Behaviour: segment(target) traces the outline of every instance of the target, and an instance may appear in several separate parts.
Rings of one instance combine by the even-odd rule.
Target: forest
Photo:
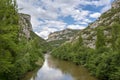
[[[94,49],[89,48],[83,45],[83,40],[80,33],[79,38],[79,40],[75,41],[77,42],[71,43],[68,42],[64,44],[58,48],[57,48],[52,51],[52,54],[53,56],[58,58],[61,59],[68,61],[71,61],[77,65],[82,65],[89,69],[90,73],[99,79],[102,80],[120,80],[120,61],[119,63],[120,59],[120,24],[116,22],[117,23],[114,23],[110,28],[109,26],[110,32],[112,35],[112,36],[111,40],[109,40],[111,44],[112,45],[108,47],[106,43],[107,41],[106,37],[105,37],[103,32],[104,30],[105,29],[109,27],[105,27],[105,26],[101,28],[100,26],[100,28],[96,28],[97,33],[96,48]]]
[[[45,48],[46,49],[44,45],[45,41],[36,35],[35,33],[31,31],[30,35],[30,39],[26,39],[26,37],[24,35],[22,36],[19,35],[24,33],[22,33],[22,28],[20,24],[19,23],[19,17],[18,10],[16,2],[16,0],[0,0],[0,80],[18,80],[22,77],[24,77],[24,74],[29,71],[34,70],[38,65],[35,64],[38,60],[41,61],[41,66],[43,62],[44,61],[42,52],[45,52]]]
[[[72,62],[77,65],[80,65],[85,67],[90,71],[91,75],[93,75],[99,79],[102,80],[120,80],[120,24],[120,20],[118,17],[112,26],[102,26],[95,28],[97,39],[95,43],[95,47],[97,47],[94,49],[84,46],[83,39],[80,32],[79,37],[79,39],[73,42],[66,42],[57,48],[54,48],[50,47],[49,43],[46,43],[46,41],[39,37],[32,31],[30,33],[30,39],[28,39],[23,35],[24,36],[20,36],[20,34],[23,34],[21,25],[19,23],[20,17],[18,11],[19,10],[17,5],[16,0],[0,0],[0,80],[20,80],[25,74],[26,73],[33,70],[38,66],[36,63],[39,59],[40,63],[39,67],[43,65],[44,59],[43,53],[47,53],[46,52],[51,50],[52,49],[51,55],[57,58],[68,61]],[[111,34],[111,38],[108,40],[104,34],[104,30],[108,29]],[[101,17],[111,16],[115,12],[119,10],[114,11],[113,9],[113,12],[109,15],[104,15]],[[108,41],[110,44],[110,46],[107,45]]]

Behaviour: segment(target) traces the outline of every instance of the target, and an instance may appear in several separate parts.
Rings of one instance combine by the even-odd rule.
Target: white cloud
[[[90,12],[89,11],[81,10],[82,11],[76,10],[72,15],[73,18],[75,18],[73,19],[77,21],[86,19]]]
[[[90,23],[93,22],[89,19],[84,19],[84,22]]]
[[[80,29],[84,27],[85,26],[81,26],[78,24],[86,25],[91,22],[92,22],[89,18],[89,17],[96,18],[97,18],[101,15],[99,14],[104,12],[110,8],[111,0],[104,0],[106,1],[102,0],[68,0],[70,1],[66,0],[17,0],[17,1],[19,8],[24,8],[21,10],[19,10],[19,12],[29,14],[31,15],[31,24],[32,22],[33,29],[38,35],[44,38],[48,38],[47,37],[50,32],[61,30],[62,30],[68,27],[71,28]],[[96,13],[90,14],[92,13],[91,11],[82,9],[81,5],[82,6],[86,6],[87,5],[93,5],[97,7],[102,6],[104,6],[104,8],[102,8],[100,13],[99,13],[94,12]],[[75,23],[72,25],[69,24],[64,22],[59,19],[61,17],[67,17],[65,16],[70,16],[74,19]],[[67,26],[68,25],[70,26]]]
[[[111,4],[111,0],[81,0],[80,3],[82,5],[95,5],[96,7],[101,6],[105,6]]]
[[[54,28],[53,27],[58,29],[61,30],[65,28],[66,25],[67,24],[62,21],[59,21],[55,20],[57,21],[53,20],[49,20],[51,21],[47,20],[42,24],[45,26],[50,28]]]
[[[49,36],[49,31],[44,31],[40,32],[35,32],[37,35],[45,39],[47,39],[48,34]]]
[[[105,6],[101,11],[101,13],[103,13],[110,9],[111,7],[111,5],[107,5],[109,6]]]
[[[103,6],[107,5],[111,3],[111,0],[101,0],[97,1],[92,1],[93,4],[97,6]]]
[[[47,20],[43,23],[42,23],[40,27],[42,28],[35,33],[37,34],[42,37],[42,38],[47,39],[49,34],[52,32],[53,32],[65,29],[66,25],[67,24],[61,21],[54,21],[50,20],[52,21]]]
[[[100,17],[101,13],[97,12],[96,13],[90,14],[91,19],[92,18],[96,18]]]
[[[84,29],[85,27],[86,26],[76,25],[68,25],[67,28],[74,29]]]
[[[86,25],[87,27],[88,23],[83,21],[79,21],[74,23],[76,24],[74,25]]]

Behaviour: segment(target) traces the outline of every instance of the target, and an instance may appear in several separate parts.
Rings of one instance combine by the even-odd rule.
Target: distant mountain
[[[23,37],[27,39],[26,40],[30,41],[31,40],[37,38],[37,40],[40,42],[36,43],[41,46],[39,47],[42,51],[43,52],[48,52],[46,51],[50,49],[47,47],[51,46],[42,38],[37,35],[33,32],[32,27],[30,20],[31,20],[31,16],[27,14],[19,13],[19,21],[20,27],[19,38],[20,42]]]
[[[112,27],[111,26],[115,23],[120,23],[120,0],[115,0],[112,4],[112,8],[104,13],[99,17],[99,19],[94,22],[90,24],[89,25],[86,29],[82,30],[81,31],[80,33],[83,39],[83,41],[84,45],[91,48],[95,48],[95,44],[97,37],[96,38],[97,30],[97,29],[101,28],[102,30],[103,28],[104,34],[106,37],[107,38],[106,43],[108,46],[112,46],[111,45],[110,41],[112,37],[110,36],[112,36],[111,31]],[[78,40],[79,36],[75,36],[77,37],[72,40],[73,42],[76,41],[77,38]]]
[[[48,49],[50,49],[49,46],[45,40],[38,36],[33,32],[31,22],[30,24],[31,16],[26,14],[18,13],[16,8],[17,8],[16,2],[12,0],[2,0],[4,1],[0,1],[0,7],[2,7],[0,11],[0,79],[3,80],[19,80],[29,71],[33,70],[39,65],[40,66],[42,66],[44,60],[43,57],[43,52],[47,52]],[[39,64],[38,64],[38,60],[39,60]]]
[[[91,48],[95,48],[95,43],[97,38],[96,37],[96,29],[98,28],[102,28],[104,29],[104,33],[108,41],[105,43],[109,46],[111,45],[110,41],[111,35],[110,31],[111,27],[115,22],[120,23],[120,0],[115,0],[112,4],[112,8],[104,13],[94,22],[90,24],[89,25],[86,29],[80,30],[75,30],[67,29],[62,31],[56,32],[50,34],[48,40],[46,41],[50,43],[54,46],[58,46],[63,43],[67,41],[69,42],[73,42],[77,41],[78,37],[79,39],[79,34],[81,34],[81,37],[82,35],[84,45]]]
[[[65,30],[59,31],[52,33],[48,36],[47,42],[48,42],[54,47],[59,46],[66,41],[72,40],[73,37],[77,34],[78,34],[78,33],[80,30],[66,29]]]
[[[70,61],[78,65],[82,65],[89,69],[90,73],[100,80],[120,80],[120,43],[120,0],[115,0],[112,4],[112,8],[106,12],[101,15],[99,19],[92,23],[85,29],[80,31],[78,35],[74,35],[76,36],[71,40],[66,42],[59,47],[53,50],[52,53],[53,56],[58,58],[61,59],[65,60]]]

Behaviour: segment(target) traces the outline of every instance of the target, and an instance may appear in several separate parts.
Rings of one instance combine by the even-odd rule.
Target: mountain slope
[[[82,65],[89,69],[90,73],[96,77],[101,80],[120,80],[120,62],[119,64],[120,58],[120,13],[120,0],[114,0],[116,1],[112,4],[112,8],[108,11],[101,15],[101,17],[96,21],[91,24],[85,29],[80,32],[79,36],[75,36],[77,37],[73,39],[69,42],[66,42],[56,49],[55,48],[52,52],[52,55],[56,57],[64,60],[68,60],[73,62],[74,63],[78,65]]]
[[[52,33],[48,36],[47,42],[49,43],[54,47],[55,47],[59,46],[66,41],[68,41],[72,39],[80,30],[66,29],[64,30]]]
[[[39,37],[32,31],[32,27],[30,21],[30,16],[25,14],[18,14],[16,2],[15,0],[4,0],[0,1],[0,36],[0,79],[3,80],[20,80],[20,78],[24,76],[25,73],[34,69],[37,67],[36,62],[39,61],[37,60],[42,61],[38,63],[42,65],[44,59],[43,58],[43,54],[41,53],[47,51],[45,50],[47,45],[47,43],[43,39]],[[44,46],[45,44],[46,46]]]
[[[97,35],[97,30],[95,29],[100,29],[100,28],[104,30],[104,34],[107,39],[106,40],[106,44],[109,46],[111,46],[110,41],[112,37],[111,35],[112,35],[110,31],[111,31],[112,27],[113,24],[116,23],[120,23],[120,0],[117,0],[112,3],[112,8],[106,12],[102,14],[100,18],[94,22],[90,24],[89,25],[86,29],[82,30],[81,33],[80,33],[83,39],[83,41],[84,45],[88,47],[96,49],[95,48],[95,43],[97,38],[96,33]],[[74,42],[76,38],[77,40],[79,36],[75,36],[77,37],[73,39]]]
[[[33,32],[31,22],[30,23],[31,18],[30,15],[26,14],[19,13],[19,22],[20,26],[19,35],[19,40],[20,42],[23,37],[26,38],[27,41],[29,41],[36,38],[38,41],[38,43],[36,44],[41,45],[39,47],[42,51],[43,52],[48,52],[46,51],[50,49],[50,45],[42,38],[38,36]]]

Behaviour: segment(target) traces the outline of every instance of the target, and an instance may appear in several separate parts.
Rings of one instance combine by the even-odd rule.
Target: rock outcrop
[[[30,42],[36,40],[37,45],[41,45],[40,46],[39,48],[44,52],[47,52],[47,50],[50,50],[50,46],[49,43],[47,43],[44,39],[40,37],[36,34],[34,33],[36,32],[33,32],[31,21],[31,16],[27,14],[19,13],[19,31],[18,35],[19,35],[18,39],[20,42],[25,41],[27,43],[32,43]],[[40,42],[37,42],[38,41]]]
[[[64,29],[66,30],[64,30],[52,33],[48,36],[47,42],[51,43],[51,45],[56,46],[58,46],[66,41],[72,40],[72,39],[80,30]]]
[[[28,39],[30,39],[30,34],[32,30],[32,26],[30,22],[31,18],[31,16],[27,14],[24,14],[20,13],[19,16],[19,22],[21,30],[19,36],[24,36]]]
[[[91,48],[95,48],[95,43],[97,38],[96,35],[97,32],[96,29],[101,28],[103,28],[104,32],[104,34],[107,40],[108,40],[106,44],[107,44],[108,47],[112,45],[109,43],[109,39],[110,41],[112,37],[112,35],[110,31],[111,30],[110,26],[112,26],[115,22],[120,23],[120,0],[117,0],[112,3],[112,8],[106,12],[102,14],[100,18],[94,22],[92,23],[85,29],[80,32],[81,36],[82,36],[84,45]],[[71,40],[74,41],[75,41],[75,39]],[[75,36],[78,37],[80,36]]]
[[[120,7],[120,0],[115,0],[112,4],[112,8],[114,8],[115,9]]]
[[[76,31],[76,33],[73,32],[75,31],[70,31],[72,30],[68,29],[61,31],[53,33],[50,34],[48,40],[46,41],[51,42],[56,45],[58,45],[62,44],[64,42],[72,42],[70,43],[77,41],[77,40],[79,37],[80,34],[83,39],[84,46],[90,47],[91,48],[95,48],[95,46],[97,38],[97,33],[96,29],[100,28],[103,29],[105,37],[106,37],[106,43],[108,47],[111,46],[110,39],[111,41],[112,36],[111,31],[111,27],[115,22],[120,23],[120,0],[116,0],[112,3],[111,8],[111,9],[102,14],[96,21],[90,24],[89,25],[86,29],[80,31]],[[62,42],[59,41],[64,41]],[[70,35],[71,34],[73,35]]]
[[[95,49],[97,37],[97,30],[95,29],[101,28],[99,29],[103,29],[104,33],[104,35],[106,38],[106,44],[109,48],[111,45],[110,40],[112,39],[111,28],[111,27],[115,22],[120,23],[120,0],[115,0],[112,4],[111,9],[102,14],[96,21],[90,24],[89,25],[87,28],[82,30],[78,32],[79,34],[76,34],[74,38],[71,38],[71,40],[65,42],[69,42],[73,43],[78,40],[80,34],[81,35],[81,38],[82,36],[84,46],[88,46],[87,47]],[[57,38],[57,35],[56,36]]]
[[[89,25],[90,28],[95,28],[99,26],[111,26],[112,25],[115,20],[116,22],[116,19],[120,18],[120,0],[115,0],[112,4],[112,8],[106,12],[102,14],[100,18],[94,22]]]

